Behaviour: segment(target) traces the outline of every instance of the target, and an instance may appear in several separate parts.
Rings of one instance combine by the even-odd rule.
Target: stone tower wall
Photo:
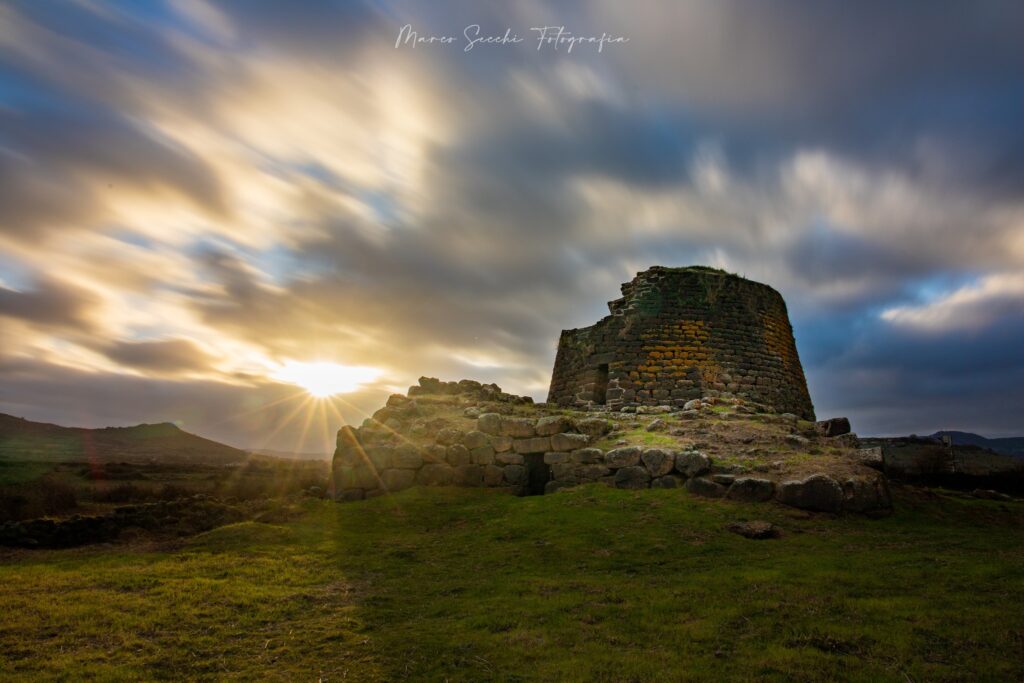
[[[590,327],[561,332],[548,401],[562,405],[607,404],[613,411],[627,405],[681,405],[690,399],[729,394],[814,420],[814,413],[783,298],[769,286],[710,269],[653,267],[622,286],[623,298],[608,303],[611,314]]]

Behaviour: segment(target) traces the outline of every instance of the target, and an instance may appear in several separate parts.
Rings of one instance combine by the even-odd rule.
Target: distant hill
[[[282,459],[289,460],[311,460],[315,461],[330,460],[333,454],[329,453],[294,452],[269,449],[249,449],[250,453]]]
[[[171,423],[145,424],[129,427],[110,427],[97,429],[77,428],[30,421],[22,418],[0,413],[0,460],[38,461],[153,462],[231,464],[245,461],[248,456],[246,452],[184,431]]]
[[[986,448],[999,453],[1024,457],[1024,437],[987,438],[977,434],[967,432],[948,430],[944,430],[934,433],[932,437],[939,438],[946,436],[951,436],[953,445],[972,445]]]

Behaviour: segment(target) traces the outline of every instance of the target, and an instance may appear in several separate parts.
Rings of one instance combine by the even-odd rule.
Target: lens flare
[[[302,387],[311,395],[318,398],[325,398],[333,395],[353,392],[380,376],[381,371],[375,368],[360,366],[349,366],[328,362],[302,362],[289,360],[270,376],[276,379]]]

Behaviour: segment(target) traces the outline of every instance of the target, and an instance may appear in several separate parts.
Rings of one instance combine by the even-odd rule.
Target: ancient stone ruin
[[[333,464],[333,496],[340,501],[361,500],[417,486],[488,487],[522,495],[547,494],[592,483],[621,489],[682,488],[696,496],[751,502],[773,501],[805,510],[883,514],[892,508],[887,483],[878,463],[863,453],[845,417],[816,422],[782,296],[769,287],[712,269],[653,267],[623,287],[624,298],[610,304],[612,314],[591,327],[562,332],[548,403],[534,405],[532,399],[505,393],[498,386],[469,380],[446,382],[424,377],[404,395],[392,394],[386,405],[357,427],[345,426],[339,432]]]
[[[547,402],[565,406],[606,405],[610,410],[639,405],[683,405],[689,400],[723,395],[742,397],[813,421],[814,413],[783,298],[771,287],[717,270],[703,267],[671,268],[656,266],[638,274],[634,280],[621,286],[623,297],[608,304],[611,314],[590,327],[562,331]]]

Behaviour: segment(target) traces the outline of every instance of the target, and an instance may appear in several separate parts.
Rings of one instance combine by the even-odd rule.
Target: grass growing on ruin
[[[1024,505],[901,492],[894,517],[881,520],[813,517],[786,508],[697,499],[680,490],[631,492],[591,486],[552,496],[521,499],[483,490],[421,489],[349,506],[310,500],[304,518],[285,525],[243,524],[222,528],[172,547],[124,545],[62,551],[17,552],[0,557],[0,679],[27,680],[70,678],[346,680],[707,680],[1019,680],[1024,673]],[[767,518],[786,530],[779,541],[750,541],[723,529],[732,520]]]

